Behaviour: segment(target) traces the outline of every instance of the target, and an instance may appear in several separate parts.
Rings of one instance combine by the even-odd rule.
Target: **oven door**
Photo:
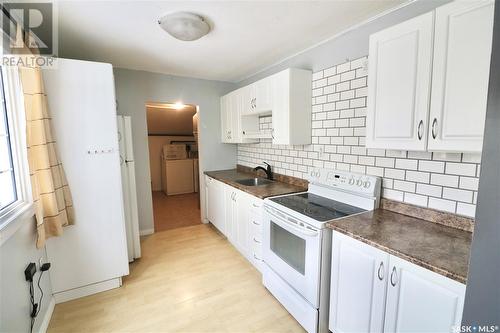
[[[278,211],[270,207],[265,206],[263,220],[263,259],[266,264],[312,305],[317,309],[319,305],[320,260],[321,257],[321,231],[312,227]]]

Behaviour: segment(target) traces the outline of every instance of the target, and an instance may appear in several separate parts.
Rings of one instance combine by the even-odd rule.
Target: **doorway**
[[[198,147],[198,106],[191,104],[177,103],[147,102],[146,107],[152,195],[153,200],[154,226],[156,232],[194,225],[201,224],[200,197],[199,192]]]

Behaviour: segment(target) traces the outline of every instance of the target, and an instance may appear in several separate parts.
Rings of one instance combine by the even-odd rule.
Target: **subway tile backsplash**
[[[273,145],[270,139],[262,139],[257,144],[238,144],[238,163],[250,167],[261,165],[264,160],[273,166],[275,172],[305,179],[310,168],[321,167],[375,175],[383,178],[382,197],[474,218],[480,168],[480,154],[441,153],[398,151],[365,148],[365,135],[367,80],[367,57],[364,57],[313,73],[312,124],[312,144],[296,146]],[[270,129],[272,120],[270,116],[260,118],[261,129]]]

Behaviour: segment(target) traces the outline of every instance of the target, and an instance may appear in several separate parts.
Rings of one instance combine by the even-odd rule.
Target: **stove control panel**
[[[307,179],[310,183],[322,186],[341,189],[345,191],[367,195],[376,196],[380,193],[381,180],[379,177],[368,175],[348,172],[328,169],[312,168],[309,172]]]

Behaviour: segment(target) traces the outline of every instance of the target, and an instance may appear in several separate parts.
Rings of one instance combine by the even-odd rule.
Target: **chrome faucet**
[[[267,168],[261,167],[263,166],[258,166],[254,168],[254,171],[262,170],[266,173],[267,179],[272,180],[273,180],[273,174],[271,169],[271,165],[266,162],[262,162],[266,165],[267,165]]]

